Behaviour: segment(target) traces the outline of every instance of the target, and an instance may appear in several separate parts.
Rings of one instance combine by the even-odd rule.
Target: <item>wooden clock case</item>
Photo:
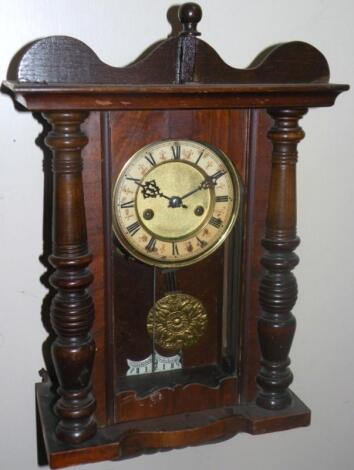
[[[294,250],[300,242],[296,234],[296,175],[297,145],[304,136],[298,122],[309,108],[331,106],[340,92],[347,90],[349,86],[329,84],[329,67],[321,52],[306,43],[294,42],[271,47],[257,57],[250,67],[240,70],[226,65],[209,45],[198,38],[197,25],[201,18],[201,9],[195,4],[185,4],[179,9],[182,33],[156,45],[145,57],[124,68],[115,68],[102,63],[89,47],[74,38],[55,36],[36,41],[20,51],[11,65],[8,79],[4,84],[16,101],[32,112],[40,112],[52,127],[45,141],[53,153],[53,247],[50,261],[55,269],[50,280],[57,292],[52,302],[51,323],[57,337],[51,346],[56,375],[50,378],[43,372],[43,382],[36,385],[37,405],[49,463],[52,468],[111,459],[118,459],[161,450],[212,442],[228,438],[239,432],[258,434],[309,425],[311,412],[288,388],[292,380],[288,356],[295,329],[295,319],[291,312],[297,297],[296,280],[292,272],[299,260]],[[134,152],[148,143],[165,138],[201,140],[222,149],[231,159],[241,176],[243,184],[242,211],[239,222],[224,247],[196,265],[183,269],[180,288],[200,297],[211,313],[208,334],[197,347],[186,353],[186,370],[178,375],[160,374],[158,378],[141,376],[131,381],[126,379],[125,359],[132,349],[143,357],[150,348],[141,319],[151,306],[152,268],[118,254],[112,234],[111,205],[112,186],[122,166]],[[162,295],[164,287],[159,276],[157,284]]]

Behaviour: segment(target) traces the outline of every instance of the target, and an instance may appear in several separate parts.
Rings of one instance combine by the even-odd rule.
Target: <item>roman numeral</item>
[[[180,159],[181,148],[180,145],[177,144],[171,147],[173,155],[173,158],[176,159]]]
[[[228,196],[216,196],[215,201],[218,202],[228,202],[229,198]]]
[[[204,153],[205,149],[203,149],[199,155],[195,163],[198,164]]]
[[[156,238],[155,240],[152,236],[150,240],[148,243],[145,248],[148,252],[151,252],[155,250],[156,246]]]
[[[126,177],[126,179],[134,182],[139,185],[141,180],[137,178],[130,177]]]
[[[196,237],[197,240],[199,245],[200,245],[201,248],[204,248],[207,244],[207,242],[203,240],[202,240],[198,237]]]
[[[220,170],[218,171],[212,175],[211,174],[211,178],[215,181],[226,173],[225,171]]]
[[[133,200],[131,201],[122,203],[120,206],[122,209],[127,208],[133,208],[134,206],[134,202]]]
[[[214,217],[211,217],[210,221],[209,219],[209,224],[210,224],[216,228],[218,229],[220,228],[222,224],[222,220]]]
[[[130,235],[133,236],[138,232],[141,227],[140,223],[138,221],[134,222],[134,223],[127,227],[127,229]]]
[[[172,254],[175,255],[179,255],[178,247],[176,243],[174,241],[172,244]]]
[[[152,165],[150,166],[155,166],[156,164],[156,162],[152,154],[153,153],[147,153],[149,154],[145,155],[145,159]]]

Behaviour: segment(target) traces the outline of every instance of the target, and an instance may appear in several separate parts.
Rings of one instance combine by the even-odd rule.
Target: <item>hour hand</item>
[[[142,190],[142,194],[144,198],[149,198],[164,197],[168,199],[170,199],[168,197],[164,195],[160,192],[160,188],[157,185],[155,180],[150,180],[152,181],[146,181],[142,186],[141,184]]]
[[[165,195],[161,192],[159,187],[157,185],[155,180],[150,180],[152,181],[146,181],[142,186],[141,184],[142,189],[142,193],[144,198],[150,198],[162,197],[168,200],[170,202],[169,203],[168,207],[177,208],[175,207],[180,207],[187,208],[187,206],[183,204],[181,198],[177,197],[169,197]]]

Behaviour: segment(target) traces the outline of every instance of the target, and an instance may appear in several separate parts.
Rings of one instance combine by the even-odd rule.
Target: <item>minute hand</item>
[[[217,180],[225,174],[226,174],[226,171],[218,170],[220,171],[218,171],[212,175],[207,176],[205,180],[201,183],[202,188],[204,189],[208,189],[213,186],[216,186],[217,182]]]
[[[182,196],[181,199],[182,200],[188,197],[198,191],[202,189],[208,189],[213,186],[216,186],[217,182],[217,179],[224,175],[227,172],[223,171],[219,171],[214,174],[206,177],[206,178],[198,187]]]
[[[202,184],[200,184],[197,188],[187,193],[181,197],[181,201],[182,200],[193,194],[198,191],[202,189]]]

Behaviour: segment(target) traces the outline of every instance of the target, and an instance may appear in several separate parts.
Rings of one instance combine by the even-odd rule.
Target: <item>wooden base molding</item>
[[[46,445],[48,462],[51,468],[61,468],[74,465],[98,462],[106,460],[117,460],[159,451],[209,443],[225,440],[241,432],[245,432],[254,435],[261,434],[310,425],[310,411],[295,394],[291,393],[291,404],[286,410],[272,411],[261,408],[254,403],[230,406],[166,417],[124,423],[98,429],[95,437],[79,445],[69,446],[57,439],[54,432],[57,419],[51,411],[51,404],[55,398],[52,391],[50,383],[40,383],[35,386],[39,416],[44,434],[43,437]]]

